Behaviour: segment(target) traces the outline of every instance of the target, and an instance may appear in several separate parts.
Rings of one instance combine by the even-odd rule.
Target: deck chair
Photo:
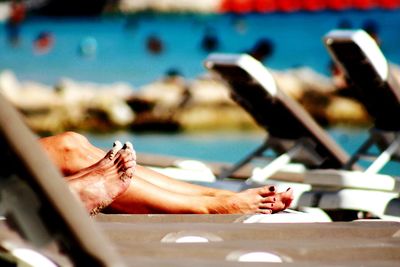
[[[227,54],[211,54],[205,61],[206,68],[217,73],[228,83],[232,98],[250,114],[260,126],[266,130],[268,134],[263,144],[244,158],[221,174],[219,178],[229,177],[233,173],[251,161],[259,158],[266,157],[266,152],[271,151],[275,154],[275,158],[260,171],[258,175],[251,177],[255,182],[264,180],[289,163],[300,163],[310,169],[321,168],[342,168],[350,158],[345,151],[339,146],[332,139],[297,102],[280,90],[270,72],[257,60],[246,54],[235,55]]]
[[[58,266],[124,266],[114,252],[113,248],[93,223],[84,208],[70,192],[63,178],[42,150],[37,141],[37,137],[27,128],[19,114],[4,97],[0,94],[0,140],[1,152],[0,159],[1,163],[0,176],[0,216],[4,216],[8,224],[37,249],[42,249],[52,247],[53,255],[60,251],[65,257],[59,258]],[[24,250],[25,256],[33,257],[32,250]],[[32,266],[50,266],[41,264]],[[4,266],[2,262],[0,256],[0,265]]]
[[[37,267],[80,266],[133,266],[210,266],[221,267],[265,266],[266,262],[281,260],[280,266],[320,266],[322,261],[327,266],[337,266],[337,255],[341,256],[340,261],[352,266],[361,261],[366,266],[392,266],[399,261],[392,249],[398,249],[398,244],[400,224],[392,222],[355,222],[283,224],[275,221],[267,227],[258,219],[253,216],[227,215],[187,215],[123,215],[90,219],[86,212],[76,199],[72,196],[60,174],[46,157],[36,141],[36,137],[27,128],[13,107],[0,95],[0,141],[2,152],[1,157],[2,167],[0,173],[0,266],[33,266]],[[17,244],[9,232],[8,227],[25,239],[30,244]],[[113,241],[119,255],[103,236],[103,232]],[[360,240],[364,241],[365,246],[360,248]],[[19,264],[15,265],[15,258],[20,259]],[[267,215],[263,218],[273,218],[273,215]],[[343,236],[348,237],[343,243]],[[5,229],[4,222],[9,226]],[[383,246],[386,242],[391,245]]]
[[[391,160],[400,161],[400,120],[396,119],[400,117],[400,86],[392,74],[388,63],[374,39],[362,30],[334,30],[325,35],[324,39],[324,43],[334,61],[344,73],[349,84],[357,93],[373,120],[373,126],[370,130],[369,138],[364,142],[353,156],[345,168],[349,169],[354,164],[360,160],[367,160],[371,161],[371,165],[367,168],[366,173],[377,173]],[[374,154],[371,151],[373,146],[377,147],[379,152]]]
[[[310,200],[314,197],[305,195],[300,202],[307,203],[313,202],[317,206],[327,210],[342,209],[367,211],[379,217],[400,217],[400,178],[382,173],[382,169],[390,162],[400,161],[400,123],[398,119],[400,115],[400,87],[391,72],[389,65],[377,44],[364,30],[333,30],[326,34],[323,40],[326,47],[334,61],[344,73],[348,83],[357,94],[373,120],[373,126],[369,131],[369,137],[356,151],[342,170],[319,170],[311,172],[305,180],[313,186],[313,193],[318,192],[318,199]],[[353,165],[362,162],[368,164],[364,171],[348,171]],[[328,188],[341,188],[338,190],[325,190]]]
[[[206,61],[206,67],[220,74],[230,85],[232,96],[240,105],[246,109],[259,125],[267,130],[268,135],[264,143],[256,150],[237,163],[224,174],[227,176],[248,162],[256,158],[262,157],[265,150],[274,150],[277,156],[260,171],[261,175],[251,177],[246,183],[250,185],[260,185],[275,172],[290,162],[300,162],[307,167],[302,174],[303,181],[289,181],[288,177],[284,179],[272,177],[267,183],[293,187],[295,191],[295,200],[292,207],[303,209],[319,208],[327,212],[335,220],[342,219],[330,211],[335,210],[343,211],[352,210],[356,212],[361,210],[389,218],[400,218],[400,211],[398,207],[397,193],[392,191],[400,187],[399,181],[388,175],[381,175],[380,184],[369,182],[376,179],[369,177],[361,179],[359,178],[366,175],[352,157],[348,156],[340,147],[311,117],[299,104],[287,96],[278,88],[272,76],[262,64],[247,55],[225,55],[213,54]],[[371,194],[379,194],[380,201],[376,202]],[[382,159],[372,168],[376,170]],[[350,217],[355,220],[354,213],[350,211]],[[340,189],[340,194],[333,193]]]

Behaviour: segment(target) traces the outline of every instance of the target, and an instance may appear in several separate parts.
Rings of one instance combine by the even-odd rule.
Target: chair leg
[[[400,135],[398,135],[391,145],[377,157],[377,159],[366,169],[365,173],[372,174],[379,172],[391,159],[393,154],[397,151],[400,146]]]
[[[351,170],[356,162],[360,159],[361,155],[365,154],[374,143],[374,140],[372,136],[370,136],[359,148],[353,155],[348,162],[348,163],[345,164],[344,169],[349,170]]]
[[[257,148],[256,149],[241,160],[233,165],[233,166],[222,171],[220,175],[218,175],[217,179],[222,179],[226,178],[230,176],[236,171],[242,167],[256,157],[260,156],[268,149],[270,145],[267,139],[262,145]]]

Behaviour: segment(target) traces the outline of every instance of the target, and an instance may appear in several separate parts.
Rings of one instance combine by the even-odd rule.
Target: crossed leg
[[[275,187],[268,186],[246,190],[238,193],[229,191],[200,186],[176,180],[163,175],[142,166],[136,165],[134,176],[126,191],[116,198],[109,207],[109,211],[121,213],[241,213],[268,213],[277,212],[287,208],[293,199],[292,189],[277,194]],[[105,156],[104,151],[90,144],[84,136],[71,132],[67,132],[59,135],[40,139],[42,145],[56,164],[67,177],[73,177],[84,169],[89,168]]]

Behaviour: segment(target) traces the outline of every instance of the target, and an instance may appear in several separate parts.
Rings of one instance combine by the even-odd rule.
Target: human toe
[[[124,148],[126,149],[130,149],[128,150],[134,151],[133,144],[131,142],[127,141],[126,143],[125,141]]]
[[[289,188],[286,191],[281,193],[281,198],[283,202],[284,202],[286,207],[289,207],[293,200],[294,200],[293,189]]]
[[[262,199],[262,203],[275,203],[277,199],[276,198],[275,196],[267,196],[269,197],[265,197]]]
[[[263,186],[258,189],[258,192],[261,196],[265,197],[274,195],[276,193],[276,189],[275,186]]]
[[[109,158],[112,159],[115,157],[118,152],[119,151],[120,151],[122,147],[123,147],[121,142],[117,140],[115,142],[114,140],[113,146],[108,155]]]
[[[270,209],[266,209],[268,208],[264,209],[260,209],[256,212],[259,214],[272,214],[272,210]]]
[[[267,209],[274,210],[275,208],[275,203],[263,203],[259,205],[259,208],[263,209]]]

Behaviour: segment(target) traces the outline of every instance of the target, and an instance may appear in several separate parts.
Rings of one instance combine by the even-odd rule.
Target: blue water
[[[110,148],[114,140],[119,140],[122,142],[129,141],[133,143],[136,150],[143,153],[151,153],[181,157],[209,161],[235,163],[262,144],[266,137],[265,132],[217,132],[195,133],[161,134],[162,133],[144,134],[135,134],[124,132],[108,134],[108,135],[103,134],[99,135],[91,133],[85,134],[93,144],[104,149]],[[365,141],[368,136],[368,129],[358,128],[336,128],[327,129],[330,136],[347,152],[351,155]],[[400,175],[400,164],[396,163],[391,163],[381,171],[384,173],[395,175]],[[366,167],[371,163],[369,162],[360,162],[361,166]]]
[[[137,150],[141,152],[154,153],[158,153],[183,157],[189,157],[206,160],[226,162],[235,162],[257,147],[262,144],[266,136],[263,132],[217,132],[195,133],[163,134],[135,134],[123,132],[106,135],[102,134],[100,135],[89,133],[85,134],[95,145],[105,148],[110,147],[115,138],[123,142],[128,141],[132,142]],[[350,153],[354,152],[367,136],[367,131],[364,129],[353,129],[338,128],[328,130],[331,136]]]
[[[144,14],[132,16],[113,16],[94,18],[45,18],[31,17],[21,26],[21,41],[19,47],[11,47],[7,42],[4,24],[0,24],[0,70],[12,69],[20,80],[32,80],[53,85],[63,77],[67,77],[82,81],[91,81],[99,83],[127,82],[136,88],[160,78],[171,68],[177,69],[190,80],[204,73],[202,62],[208,54],[199,48],[200,42],[207,27],[212,27],[220,42],[219,52],[237,53],[249,50],[259,38],[267,37],[274,43],[273,55],[265,64],[272,68],[281,70],[302,65],[308,66],[323,74],[328,75],[327,68],[329,58],[321,40],[323,35],[337,26],[340,21],[347,19],[355,29],[361,27],[366,20],[376,21],[382,43],[382,49],[389,60],[396,63],[400,63],[400,36],[397,32],[400,28],[400,10],[394,11],[375,10],[365,11],[350,11],[341,12],[296,13],[284,14],[280,13],[263,15],[251,14],[238,17],[230,15],[164,15]],[[116,139],[132,141],[138,151],[171,155],[224,162],[235,162],[260,144],[264,138],[264,133],[207,133],[166,135],[162,134],[135,134],[122,132],[105,135],[86,134],[95,145],[106,148]],[[366,129],[351,129],[337,128],[328,130],[333,138],[351,154],[367,136]],[[56,41],[49,53],[41,55],[34,53],[32,42],[41,31],[52,32]],[[82,57],[77,51],[83,39],[92,37],[98,42],[95,57]],[[155,34],[163,41],[164,49],[163,53],[156,55],[149,54],[145,46],[146,37]],[[400,166],[389,166],[389,172],[399,175]]]
[[[21,46],[12,49],[7,43],[4,27],[0,27],[0,70],[8,68],[14,70],[20,79],[25,80],[31,79],[53,85],[62,77],[68,77],[79,80],[106,83],[125,81],[136,87],[143,85],[163,76],[165,72],[171,68],[177,69],[188,78],[193,78],[205,72],[202,63],[207,55],[200,47],[200,42],[207,27],[212,27],[220,40],[219,52],[228,52],[237,53],[249,50],[259,38],[268,37],[274,44],[274,53],[266,64],[274,69],[283,69],[306,64],[321,73],[327,74],[328,55],[321,41],[322,36],[335,27],[343,20],[348,20],[355,29],[361,27],[365,21],[372,20],[376,22],[382,42],[382,49],[389,60],[400,63],[400,53],[398,48],[400,41],[398,30],[400,26],[400,11],[371,10],[367,11],[324,12],[310,13],[303,12],[286,14],[281,13],[269,14],[251,14],[238,17],[230,15],[165,15],[143,14],[129,17],[119,16],[92,18],[29,18],[21,28]],[[41,31],[52,32],[55,38],[55,44],[49,54],[37,55],[33,52],[32,42]],[[97,42],[97,51],[95,58],[82,58],[78,52],[79,45],[86,37],[93,37]],[[148,36],[155,34],[164,42],[164,53],[157,55],[152,55],[147,52],[145,43]]]

